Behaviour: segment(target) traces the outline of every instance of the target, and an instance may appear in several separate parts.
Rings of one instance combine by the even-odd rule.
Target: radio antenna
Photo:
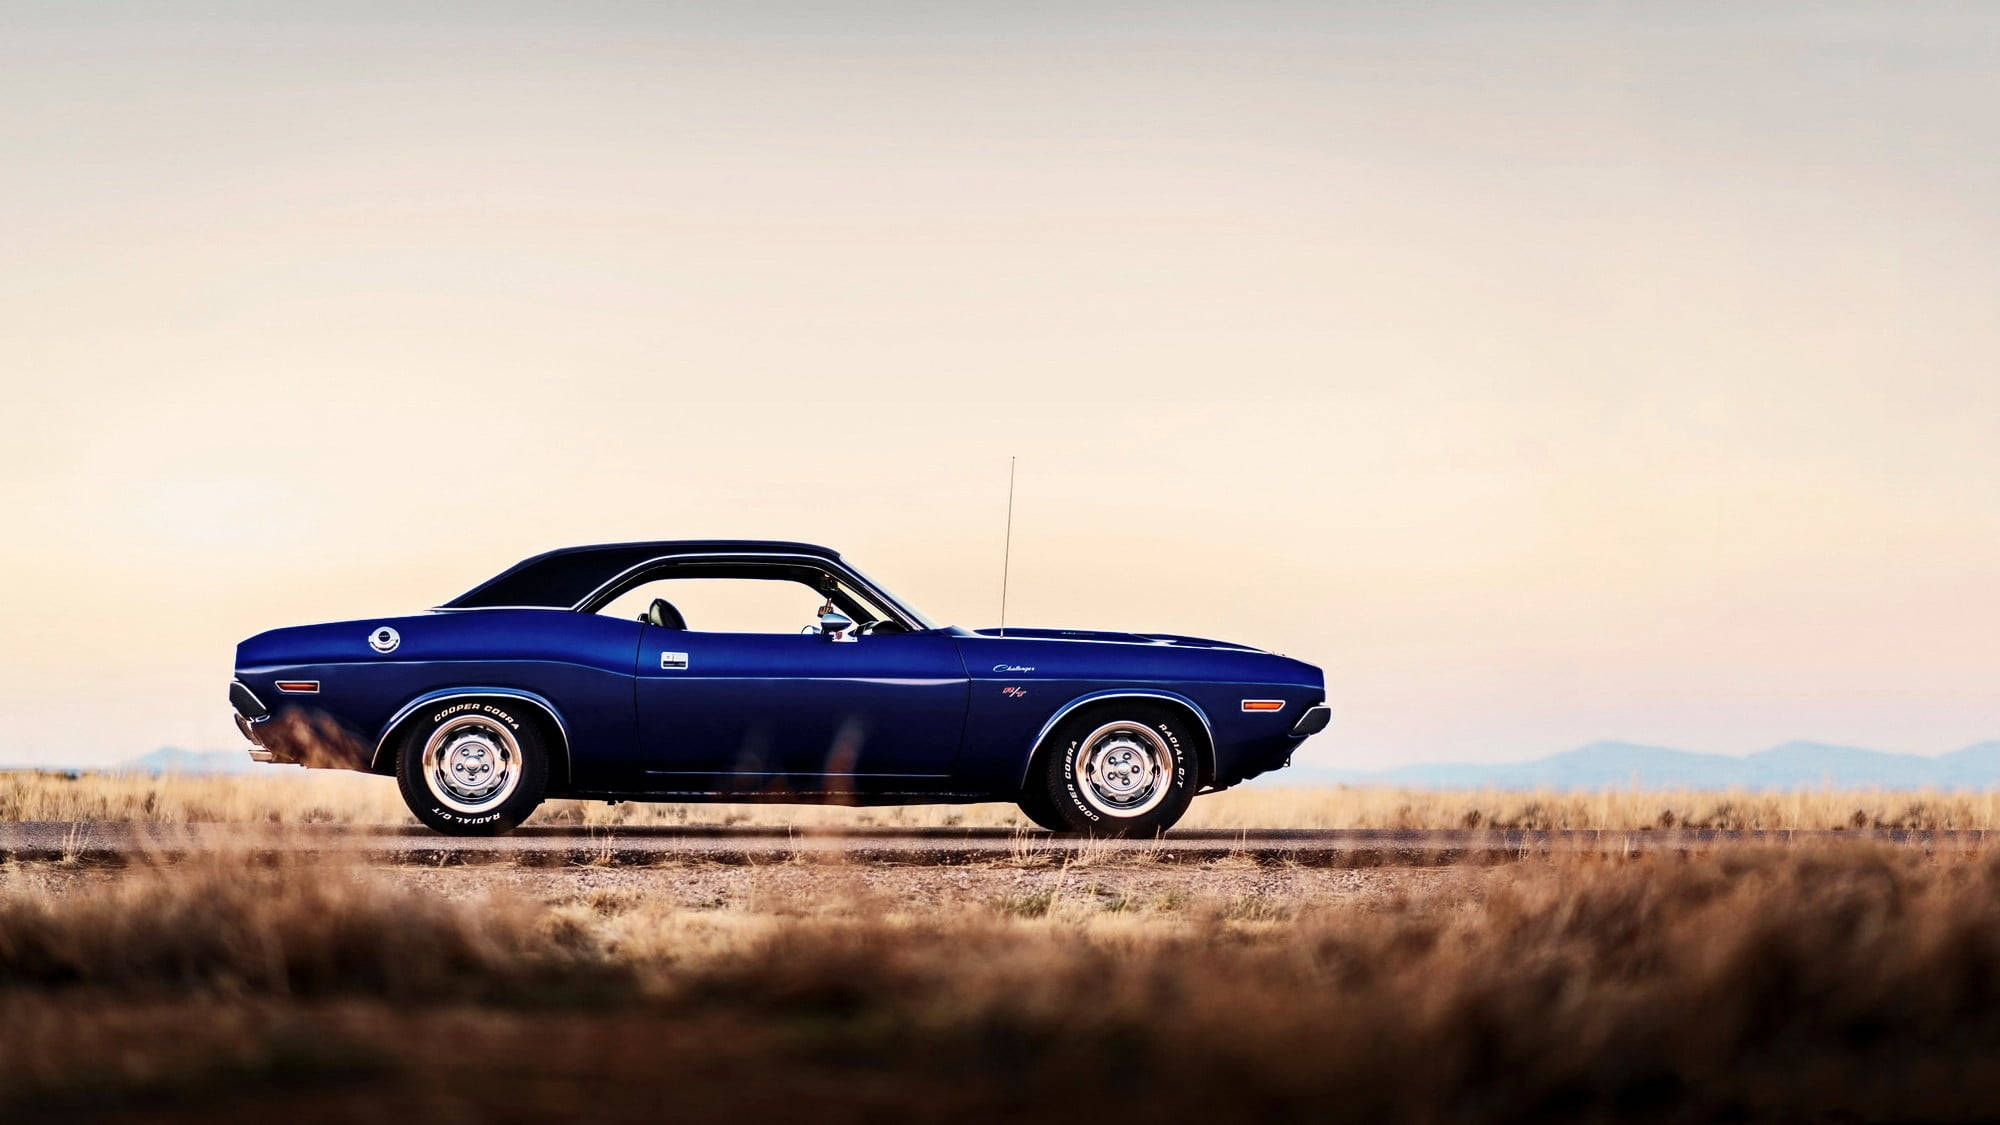
[[[1005,637],[1005,627],[1008,583],[1011,555],[1011,530],[1012,514],[1015,486],[1015,456],[1009,456],[1009,479],[1005,537],[1003,548],[1003,570],[1000,603],[1000,615],[999,636]]]

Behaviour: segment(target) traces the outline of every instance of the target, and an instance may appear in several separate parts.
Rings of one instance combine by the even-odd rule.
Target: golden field
[[[1796,830],[1859,828],[1986,829],[2000,827],[2000,792],[1924,792],[1834,789],[1796,792],[1633,790],[1583,792],[1445,791],[1339,786],[1320,788],[1242,788],[1197,798],[1182,825],[1189,828],[1436,828],[1612,829],[1693,828]],[[138,821],[170,823],[413,825],[390,778],[277,766],[268,776],[0,773],[0,821]],[[1003,804],[858,808],[757,804],[657,804],[549,801],[529,824],[619,825],[982,826],[1032,827],[1014,806]]]
[[[1982,1120],[2000,1108],[2000,866],[1978,852],[1936,854],[1857,843],[1626,859],[1570,859],[1414,872],[1299,872],[1228,860],[1172,872],[1145,858],[1078,871],[1049,861],[883,871],[810,864],[544,869],[350,867],[314,857],[207,857],[116,869],[21,864],[0,872],[0,1120],[361,1122],[406,1115],[433,1121],[937,1121],[1439,1121]]]
[[[247,778],[0,774],[0,820],[242,824],[243,849],[136,854],[120,862],[0,861],[0,1121],[360,1123],[396,1113],[438,1122],[875,1121],[1596,1121],[1993,1120],[2000,1102],[2000,858],[1975,839],[1902,847],[1855,839],[1637,854],[1520,854],[1503,863],[1321,868],[1246,853],[1189,861],[1160,852],[1020,849],[986,861],[909,865],[787,853],[761,863],[656,857],[644,863],[421,865],[255,846],[265,827],[411,824],[388,778],[296,773]],[[1187,823],[1199,827],[1992,828],[2000,810],[1987,794],[1504,793],[1331,788],[1242,790],[1200,799]],[[589,824],[1017,825],[1010,806],[851,808],[553,803],[535,821]]]

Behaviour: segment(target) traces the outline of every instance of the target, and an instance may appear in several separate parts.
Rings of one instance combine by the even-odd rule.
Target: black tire
[[[527,819],[539,805],[546,791],[550,758],[542,731],[527,707],[506,698],[445,700],[427,709],[407,731],[399,749],[396,772],[401,793],[412,813],[433,831],[456,836],[488,836],[505,834]],[[491,783],[491,792],[480,792],[480,786]]]
[[[1067,719],[1050,734],[1041,771],[1042,790],[1063,831],[1097,837],[1127,838],[1156,836],[1166,831],[1184,815],[1200,784],[1200,734],[1175,710],[1152,704],[1118,701],[1086,709]],[[1085,757],[1106,767],[1096,772],[1097,783],[1078,772],[1091,772]],[[1131,785],[1129,809],[1122,809],[1119,785]]]
[[[1034,824],[1050,832],[1065,833],[1070,831],[1068,823],[1060,817],[1048,794],[1042,777],[1038,775],[1030,779],[1029,786],[1020,796],[1018,803],[1021,810]]]

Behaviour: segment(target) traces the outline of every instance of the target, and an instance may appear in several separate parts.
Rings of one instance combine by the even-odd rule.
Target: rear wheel
[[[1157,836],[1178,821],[1190,804],[1200,782],[1197,737],[1178,713],[1163,707],[1123,702],[1092,708],[1068,719],[1052,733],[1042,772],[1042,790],[1063,831],[1106,837]]]
[[[546,790],[549,756],[539,729],[525,710],[505,699],[448,701],[439,705],[408,731],[398,755],[397,774],[402,797],[418,819],[434,830],[451,835],[498,835],[513,829],[534,812]]]

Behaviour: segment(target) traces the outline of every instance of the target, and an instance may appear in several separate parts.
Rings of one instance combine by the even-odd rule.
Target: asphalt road
[[[758,863],[801,861],[940,865],[1047,856],[1052,859],[1127,855],[1171,862],[1241,857],[1256,861],[1325,866],[1427,865],[1462,861],[1491,862],[1554,854],[1632,854],[1654,850],[1705,851],[1744,845],[1794,845],[1861,839],[1922,848],[1971,849],[1985,846],[1987,832],[1903,830],[1784,832],[1697,830],[1602,831],[1313,829],[1237,830],[1177,830],[1160,839],[1114,841],[1065,838],[1039,832],[986,828],[927,828],[792,829],[756,827],[626,827],[585,830],[562,826],[527,826],[498,838],[447,838],[420,828],[346,829],[318,826],[257,830],[235,825],[166,826],[110,822],[90,823],[0,822],[0,860],[120,863],[208,852],[345,852],[377,862],[432,864],[499,862],[532,865],[683,862]]]

